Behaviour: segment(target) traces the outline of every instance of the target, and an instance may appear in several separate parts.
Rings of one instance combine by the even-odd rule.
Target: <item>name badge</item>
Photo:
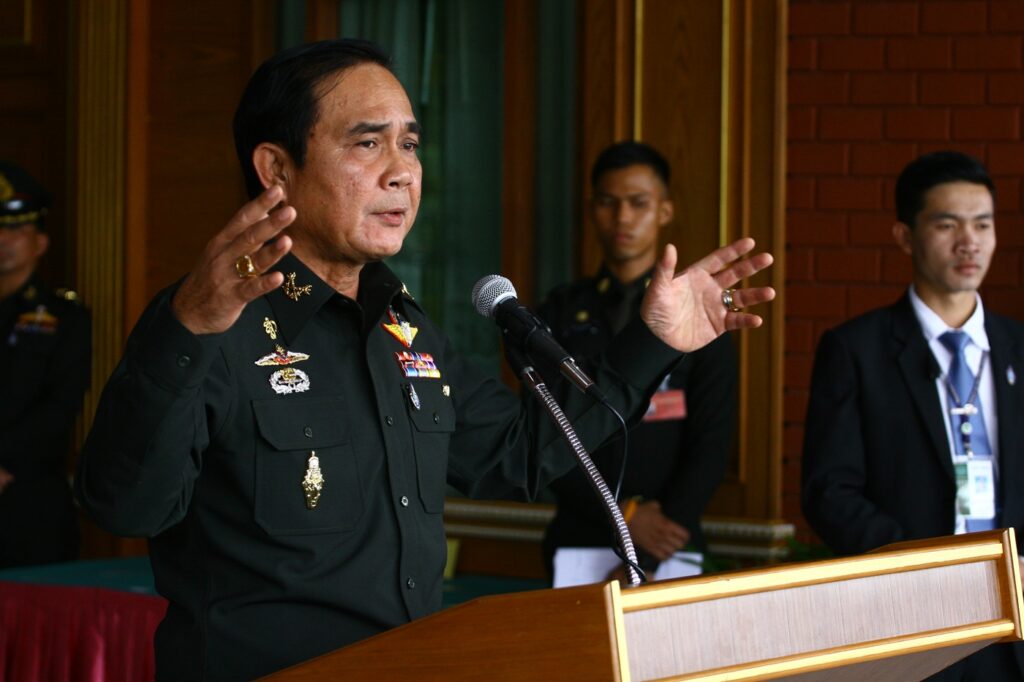
[[[680,389],[669,389],[655,393],[643,418],[643,422],[652,422],[674,420],[680,420],[686,417],[687,409],[684,390]]]
[[[959,514],[970,520],[987,520],[995,518],[995,484],[992,460],[990,456],[975,456],[970,458],[958,457],[954,464],[957,488],[957,509]]]

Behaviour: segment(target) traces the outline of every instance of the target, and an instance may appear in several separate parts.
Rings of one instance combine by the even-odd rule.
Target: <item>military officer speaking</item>
[[[91,355],[89,314],[77,301],[74,292],[51,292],[35,275],[38,263],[50,243],[45,229],[49,195],[24,169],[7,162],[0,162],[0,377],[0,568],[75,559],[78,551],[77,515],[73,506],[67,472],[70,433],[89,381]]]
[[[551,423],[522,405],[516,394],[466,361],[382,261],[398,252],[416,217],[421,191],[420,130],[408,98],[379,49],[363,41],[339,40],[301,46],[279,53],[255,71],[234,116],[236,147],[251,199],[209,242],[190,274],[152,301],[133,331],[123,360],[106,386],[76,479],[80,500],[101,525],[117,533],[148,536],[157,589],[171,602],[155,641],[158,679],[252,679],[439,610],[446,548],[442,515],[446,480],[468,496],[528,499],[544,483],[575,464]],[[722,291],[771,263],[768,253],[741,260],[754,246],[746,240],[718,250],[677,275],[675,250],[669,247],[656,269],[642,311],[596,363],[595,378],[623,414],[638,414],[679,354],[702,346],[729,329],[758,326],[762,320],[742,309],[773,297],[770,288],[737,289],[727,307]],[[586,440],[601,440],[616,430],[615,418],[577,394],[562,396],[566,411]]]

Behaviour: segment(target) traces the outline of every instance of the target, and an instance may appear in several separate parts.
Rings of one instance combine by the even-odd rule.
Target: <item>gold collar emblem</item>
[[[293,272],[288,274],[282,288],[286,296],[294,301],[298,302],[302,295],[309,295],[312,289],[312,285],[296,285],[296,279],[297,273]]]

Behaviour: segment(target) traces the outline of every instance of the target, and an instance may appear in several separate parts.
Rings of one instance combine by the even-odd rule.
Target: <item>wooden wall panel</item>
[[[67,4],[59,0],[8,0],[0,4],[0,112],[0,159],[9,160],[25,168],[52,193],[54,201],[48,223],[51,234],[51,246],[40,266],[41,274],[52,286],[75,286],[74,249],[69,245],[74,235],[73,212],[69,211],[68,189],[73,176],[67,140],[69,98],[68,83],[68,64],[69,20]]]
[[[761,248],[777,254],[777,263],[767,275],[759,275],[756,284],[772,284],[782,294],[784,238],[783,221],[785,51],[785,0],[718,0],[710,2],[667,0],[607,0],[582,4],[580,12],[581,154],[581,205],[590,197],[586,174],[598,152],[612,142],[633,137],[650,143],[664,152],[673,168],[671,187],[677,218],[663,234],[679,248],[682,263],[691,262],[716,246],[743,236],[754,236]],[[754,519],[777,519],[781,512],[781,437],[782,297],[761,311],[767,322],[762,329],[736,335],[741,371],[738,448],[727,478],[709,509],[713,515]],[[580,270],[592,272],[601,258],[591,225],[585,226]]]

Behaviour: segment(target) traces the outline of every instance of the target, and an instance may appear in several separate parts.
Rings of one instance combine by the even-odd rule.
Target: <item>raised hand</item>
[[[737,282],[769,266],[773,260],[771,254],[763,253],[740,260],[755,247],[754,239],[744,238],[716,250],[676,274],[677,251],[673,245],[667,245],[645,294],[641,308],[641,317],[656,336],[668,345],[682,352],[689,352],[702,347],[726,331],[761,326],[761,317],[741,310],[755,304],[772,300],[776,294],[771,287],[731,289]],[[730,291],[732,307],[728,307],[729,296],[723,294],[726,290]]]
[[[292,246],[291,238],[284,235],[274,239],[286,227],[294,221],[296,214],[294,208],[286,206],[271,213],[271,209],[285,198],[283,189],[276,184],[242,207],[220,232],[208,242],[195,266],[182,283],[172,300],[172,310],[179,321],[194,334],[222,333],[231,327],[249,302],[282,285],[284,277],[280,272],[267,272]]]

